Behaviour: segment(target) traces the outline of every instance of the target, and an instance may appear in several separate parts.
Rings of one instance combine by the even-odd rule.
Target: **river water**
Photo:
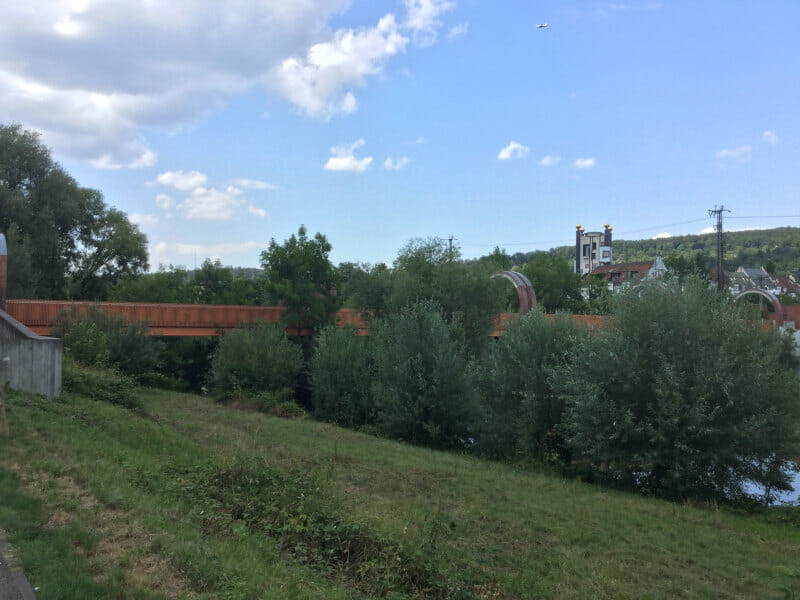
[[[775,505],[800,504],[800,472],[794,474],[794,477],[791,483],[793,490],[789,492],[785,492],[777,494],[776,495]],[[754,494],[763,494],[763,487],[752,484],[746,487],[746,492]]]

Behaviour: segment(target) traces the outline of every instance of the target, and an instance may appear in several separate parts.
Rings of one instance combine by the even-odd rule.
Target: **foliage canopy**
[[[41,142],[37,133],[24,130],[20,125],[0,125],[0,231],[7,234],[10,265],[8,291],[10,297],[28,296],[43,299],[75,298],[105,300],[110,289],[123,274],[138,274],[147,270],[146,238],[124,213],[105,205],[100,191],[82,187],[51,158],[50,152]]]
[[[308,238],[306,228],[301,225],[297,234],[292,236],[281,245],[272,239],[267,250],[261,252],[261,262],[267,277],[267,288],[272,300],[283,303],[286,308],[283,321],[290,327],[309,328],[316,332],[325,323],[331,320],[340,303],[336,294],[335,270],[328,256],[331,246],[326,237],[319,232],[312,238]]]

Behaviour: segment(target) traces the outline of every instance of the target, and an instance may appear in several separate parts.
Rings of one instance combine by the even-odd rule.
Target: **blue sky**
[[[256,266],[271,237],[282,241],[303,224],[331,240],[333,261],[391,262],[404,242],[415,237],[454,236],[466,257],[487,254],[496,244],[512,253],[571,243],[577,222],[592,231],[610,222],[618,239],[699,233],[713,224],[706,211],[724,203],[728,229],[800,225],[800,4],[795,2],[507,1],[464,0],[195,2],[101,2],[76,0],[19,4],[0,25],[0,123],[18,122],[40,132],[56,158],[83,185],[102,190],[108,203],[126,212],[149,237],[151,264],[193,265],[210,256],[232,265]]]

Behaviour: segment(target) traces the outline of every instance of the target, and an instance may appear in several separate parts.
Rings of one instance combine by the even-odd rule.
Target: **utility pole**
[[[447,257],[449,262],[452,262],[453,258],[453,243],[454,237],[451,233],[450,236],[446,238],[437,238],[438,240],[443,241],[448,241],[448,253]]]
[[[717,209],[716,204],[714,209],[709,209],[708,212],[709,216],[716,216],[717,221],[716,225],[717,239],[717,266],[718,292],[722,293],[724,290],[724,275],[723,266],[724,246],[722,222],[722,212],[730,212],[730,210],[724,208],[724,205],[720,205]]]

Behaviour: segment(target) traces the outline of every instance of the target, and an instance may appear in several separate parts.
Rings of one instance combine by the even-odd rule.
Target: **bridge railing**
[[[48,335],[53,327],[60,325],[63,315],[75,312],[85,315],[93,306],[112,315],[122,316],[128,324],[137,321],[148,323],[152,335],[163,336],[215,336],[226,330],[257,322],[278,323],[285,309],[280,307],[190,304],[86,302],[23,300],[8,300],[6,312],[40,335]],[[366,332],[366,323],[356,310],[342,308],[337,314],[337,322],[355,327]],[[309,333],[300,331],[300,335]]]

